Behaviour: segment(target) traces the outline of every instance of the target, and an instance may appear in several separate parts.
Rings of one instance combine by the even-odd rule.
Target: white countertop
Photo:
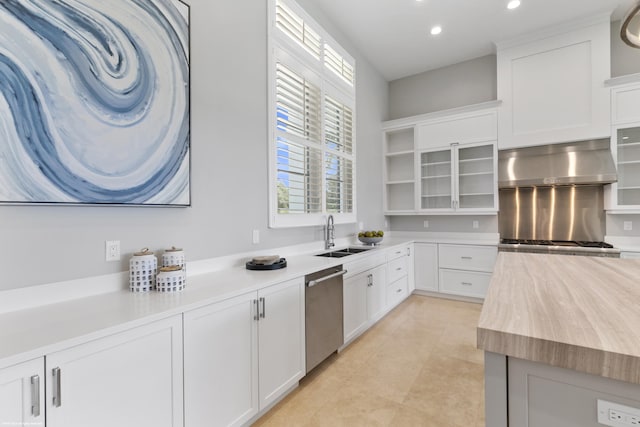
[[[364,258],[369,254],[398,245],[411,242],[406,239],[389,238],[370,251],[343,258],[317,257],[313,253],[287,257],[287,267],[279,270],[251,271],[242,266],[236,266],[216,271],[188,276],[186,290],[177,293],[165,294],[155,292],[133,293],[126,289],[0,314],[0,368],[8,366],[128,329],[220,301],[299,277],[323,269]]]
[[[4,314],[0,309],[0,368],[9,366],[82,343],[185,312],[206,305],[214,303],[324,269],[362,259],[381,250],[413,242],[495,245],[499,240],[491,236],[448,233],[395,233],[387,235],[381,244],[369,251],[342,258],[317,257],[313,254],[325,252],[316,246],[305,246],[303,251],[296,247],[280,253],[287,259],[287,268],[270,271],[250,271],[245,268],[246,254],[227,257],[223,260],[208,260],[189,263],[187,267],[188,274],[186,290],[175,294],[149,293],[132,293],[121,285],[110,283],[103,285],[107,279],[100,277],[77,280],[69,285],[44,285],[36,289],[20,289],[0,292],[0,299],[5,299]],[[67,292],[67,298],[59,297],[45,300],[53,303],[32,306],[20,304],[20,299],[38,299],[38,292],[51,294],[57,291]],[[334,250],[350,246],[355,247],[364,246],[350,243],[351,239],[339,239]],[[96,294],[82,294],[81,290],[101,287],[109,291],[90,291]],[[5,309],[14,302],[20,309],[15,312]],[[125,274],[118,274],[115,281],[127,280]],[[83,297],[73,297],[74,290],[78,290]]]

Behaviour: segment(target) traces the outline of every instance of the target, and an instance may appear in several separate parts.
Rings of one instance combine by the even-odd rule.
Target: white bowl
[[[358,237],[359,240],[363,243],[369,245],[374,245],[380,243],[383,239],[383,237]]]

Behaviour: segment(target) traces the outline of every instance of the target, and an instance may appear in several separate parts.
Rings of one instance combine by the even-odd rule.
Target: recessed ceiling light
[[[431,35],[437,35],[441,33],[442,32],[442,28],[439,26],[433,26],[430,31]]]
[[[507,4],[507,8],[511,10],[516,8],[520,6],[521,3],[520,0],[512,0]]]

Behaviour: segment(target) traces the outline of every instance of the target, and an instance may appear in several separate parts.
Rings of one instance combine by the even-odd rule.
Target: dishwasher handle
[[[307,287],[312,287],[325,281],[331,279],[335,277],[341,276],[347,273],[347,269],[342,269],[344,270],[338,271],[336,272],[320,278],[319,279],[311,280],[307,283]]]

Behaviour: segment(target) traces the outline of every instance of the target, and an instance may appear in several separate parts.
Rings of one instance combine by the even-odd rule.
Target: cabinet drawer
[[[388,263],[388,276],[387,282],[391,283],[395,281],[408,274],[408,268],[407,261],[408,257],[404,256],[393,260]]]
[[[392,283],[387,286],[387,304],[389,308],[393,308],[403,300],[408,294],[408,279],[406,276]]]
[[[392,248],[387,251],[387,262],[389,262],[393,260],[398,258],[403,257],[409,254],[409,246],[401,246],[393,248]]]
[[[345,279],[360,273],[364,271],[369,270],[378,266],[386,262],[386,256],[384,251],[379,251],[375,249],[372,249],[373,253],[366,253],[363,259],[346,263],[343,264],[343,268],[348,272],[344,275]]]
[[[491,273],[475,272],[454,270],[440,269],[440,292],[479,298],[484,298],[490,282]]]
[[[477,271],[492,272],[497,255],[497,248],[492,246],[451,245],[443,244],[439,244],[439,268],[445,268]]]

